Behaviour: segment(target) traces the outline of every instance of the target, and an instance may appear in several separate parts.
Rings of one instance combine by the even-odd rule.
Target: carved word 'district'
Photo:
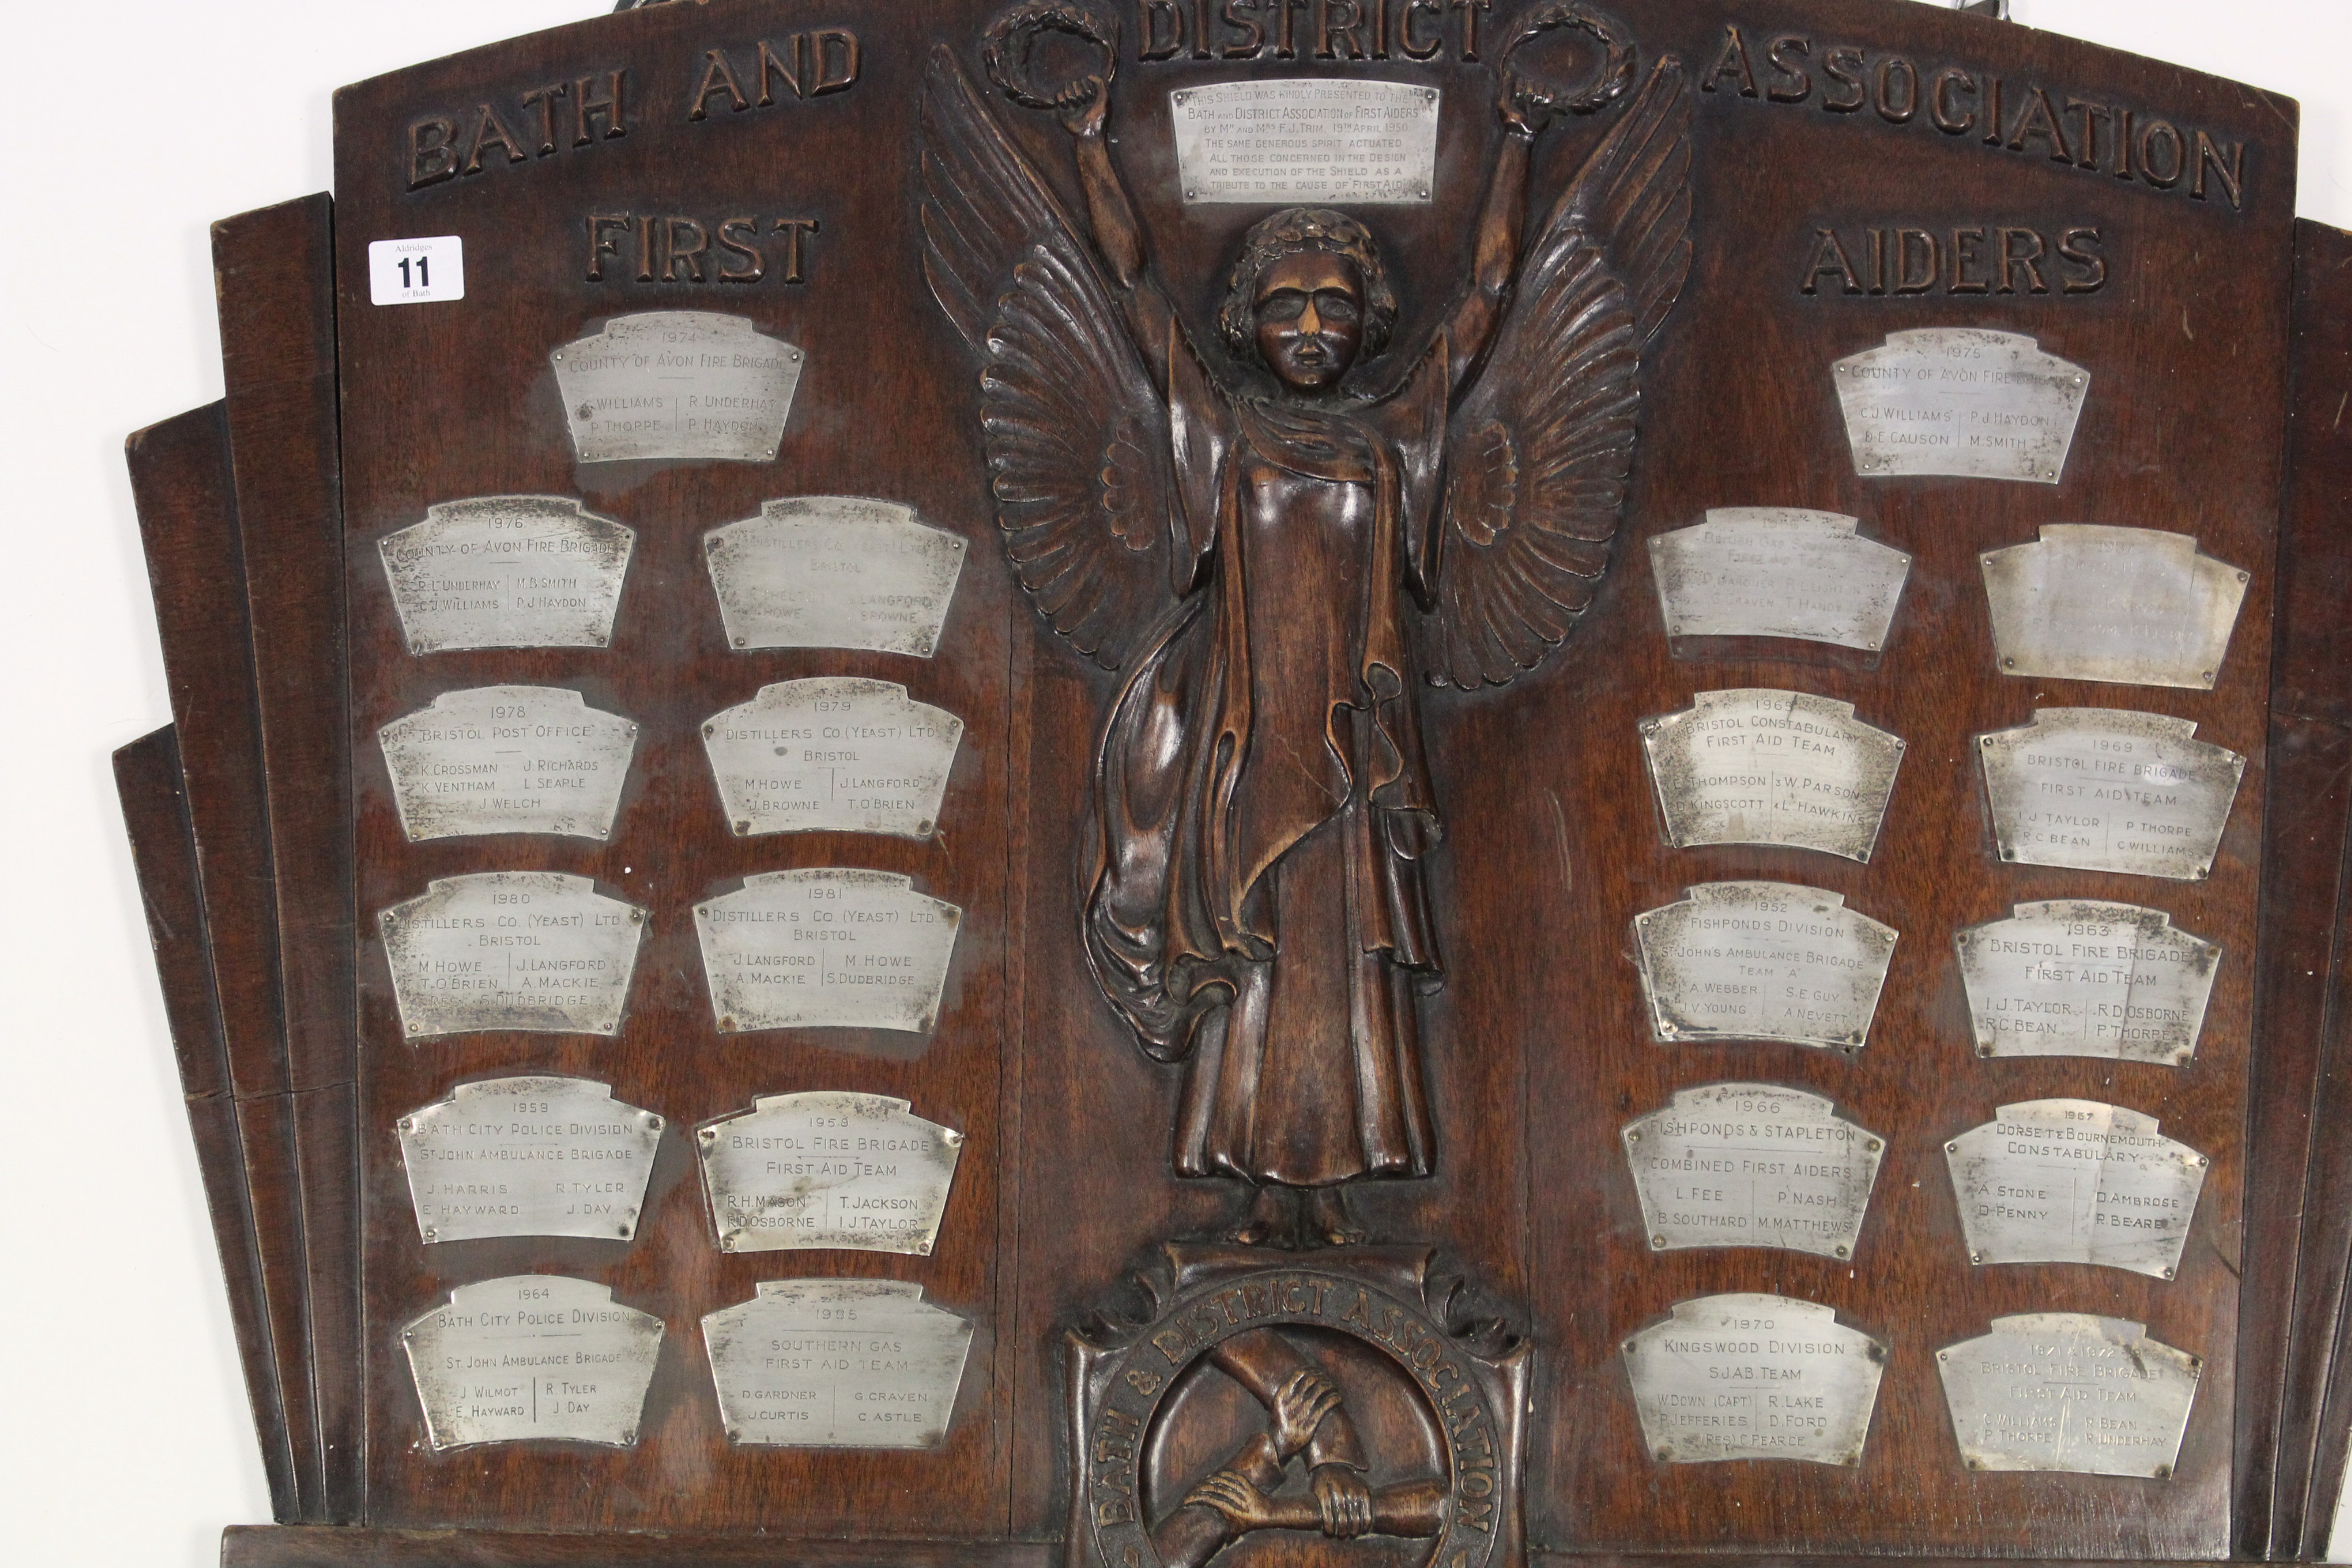
[[[815,217],[740,216],[713,220],[674,215],[598,213],[586,217],[586,280],[628,279],[640,283],[758,283],[771,276],[793,286],[805,282],[811,238],[821,229]]]
[[[1832,296],[1943,294],[1955,295],[2084,295],[2101,290],[2109,279],[2109,264],[2099,228],[2091,225],[2073,226],[2048,231],[2027,226],[1982,224],[1945,228],[1892,226],[1843,231],[1826,226],[1815,228],[1798,290],[1802,294]]]
[[[1141,0],[1135,31],[1137,59],[1146,62],[1218,58],[1235,60],[1312,58],[1329,61],[1429,60],[1445,56],[1474,62],[1480,59],[1481,30],[1492,9],[1492,0]]]

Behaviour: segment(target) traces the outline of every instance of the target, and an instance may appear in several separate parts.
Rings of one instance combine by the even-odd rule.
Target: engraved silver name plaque
[[[1668,1319],[1632,1334],[1622,1346],[1647,1448],[1659,1462],[1691,1463],[1754,1458],[1801,1460],[1835,1466],[1860,1464],[1886,1356],[1885,1348],[1862,1331],[1840,1323],[1829,1306],[1769,1294],[1736,1293],[1676,1301]]]
[[[1728,1081],[1678,1090],[1666,1107],[1627,1123],[1622,1137],[1653,1250],[1749,1247],[1777,1247],[1842,1258],[1853,1257],[1884,1152],[1882,1138],[1835,1115],[1831,1100],[1790,1088]]]
[[[1909,553],[1856,535],[1857,520],[1845,514],[1786,508],[1745,507],[1710,509],[1700,524],[1654,536],[1648,545],[1664,621],[1669,637],[1747,637],[1792,638],[1874,651],[1884,647],[1912,563]]]
[[[916,892],[906,875],[854,869],[817,868],[756,874],[746,879],[742,889],[696,905],[697,929],[718,1028],[723,1033],[799,1027],[873,1027],[928,1034],[935,1022],[962,912],[955,906]]]
[[[2095,900],[2060,900],[2015,904],[2011,918],[1962,930],[1955,938],[1979,1054],[1987,1057],[2067,1056],[2109,1058],[2184,1067],[2192,1060],[2222,949],[2170,925],[2168,913],[2139,906]]]
[[[552,1439],[632,1447],[665,1330],[661,1319],[615,1302],[606,1285],[558,1275],[530,1274],[488,1279],[453,1290],[448,1304],[431,1310],[404,1327],[401,1336],[435,1450],[482,1443]]]
[[[752,700],[715,715],[702,726],[705,745],[730,826],[738,836],[817,830],[863,832],[920,838],[932,835],[963,727],[961,720],[943,710],[911,700],[901,685],[860,678],[818,678],[765,685]]]
[[[740,648],[798,647],[864,648],[929,658],[934,653],[968,547],[961,536],[916,521],[913,508],[862,498],[818,496],[764,501],[761,515],[714,529],[704,536],[706,560],[730,647]]]
[[[1848,1049],[1864,1046],[1898,935],[1895,929],[1844,907],[1843,895],[1769,880],[1692,885],[1682,901],[1643,913],[1635,921],[1640,971],[1655,1037],[1670,1043],[1757,1039]]]
[[[2215,685],[2251,574],[2200,552],[2195,536],[2139,528],[2074,524],[2043,524],[2037,542],[1984,552],[1979,558],[1988,596],[1999,666],[2004,674],[2204,689]]]
[[[576,500],[538,496],[494,496],[433,504],[422,521],[381,539],[378,548],[411,654],[476,648],[608,646],[635,538],[632,529],[586,511]]]
[[[614,1100],[605,1084],[562,1077],[515,1077],[459,1084],[447,1098],[400,1119],[397,1131],[421,1238],[425,1244],[497,1237],[559,1236],[625,1240],[634,1237],[664,1121],[660,1116]]]
[[[2041,1471],[2167,1479],[2171,1475],[2202,1370],[2200,1359],[2149,1338],[2139,1322],[2087,1314],[2052,1312],[1996,1317],[1986,1335],[1937,1351],[1937,1363],[1956,1437],[1968,1468],[1992,1471]]]
[[[553,872],[492,872],[433,879],[425,894],[382,910],[378,917],[404,1031],[411,1038],[488,1030],[613,1035],[618,1032],[646,911],[595,891],[592,879]]]
[[[973,1331],[963,1317],[927,1303],[918,1284],[888,1280],[801,1279],[760,1281],[753,1300],[705,1315],[702,1325],[722,1420],[730,1442],[737,1445],[915,1449],[934,1447],[945,1439]]]
[[[848,1092],[815,1091],[756,1098],[753,1110],[705,1125],[696,1134],[705,1186],[721,1250],[734,1252],[834,1248],[919,1255],[931,1252],[964,1140],[962,1133],[913,1115],[906,1100]]]
[[[604,840],[610,836],[639,728],[634,721],[588,706],[576,689],[528,686],[491,686],[441,693],[431,705],[384,725],[378,731],[404,835],[412,840],[499,833],[546,833]]]
[[[1225,83],[1175,90],[1170,99],[1181,191],[1186,203],[1373,205],[1427,203],[1433,194],[1440,95],[1437,89],[1399,82],[1296,78]]]
[[[1832,369],[1856,472],[1863,477],[1946,476],[2057,484],[2062,475],[2090,378],[2084,368],[2042,352],[2031,336],[1976,329],[1927,329],[1891,332],[1882,346],[1837,362]]]
[[[760,333],[750,321],[712,311],[651,311],[614,318],[600,332],[553,350],[551,359],[579,463],[638,459],[769,461],[775,458],[805,360],[801,348]]]
[[[1643,721],[1641,734],[1671,847],[1717,844],[1758,844],[1814,849],[1866,863],[1870,858],[1906,744],[1897,737],[1853,719],[1853,705],[1802,692],[1765,688],[1696,692],[1691,710]]]
[[[2095,708],[2037,709],[2032,725],[1979,737],[1993,825],[2002,860],[2188,880],[2209,875],[2245,764],[2244,757],[2194,737],[2197,726],[2190,721],[2144,712]]]
[[[2100,1265],[2171,1279],[2178,1269],[2210,1160],[2189,1146],[2161,1136],[2155,1117],[2096,1101],[2059,1099],[2000,1106],[1996,1119],[1946,1143],[1947,1159],[1972,1264],[2056,1262]]]

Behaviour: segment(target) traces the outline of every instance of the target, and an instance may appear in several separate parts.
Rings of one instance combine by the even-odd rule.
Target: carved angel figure
[[[1571,631],[1606,567],[1635,447],[1639,355],[1676,297],[1688,268],[1688,100],[1679,62],[1662,60],[1524,246],[1529,155],[1550,106],[1507,77],[1501,144],[1475,233],[1474,275],[1450,310],[1408,354],[1390,355],[1400,300],[1371,229],[1343,212],[1290,207],[1253,226],[1225,283],[1213,342],[1198,342],[1150,269],[1143,233],[1107,146],[1108,69],[1049,100],[1073,142],[1087,224],[1076,223],[951,55],[938,52],[926,87],[922,180],[927,274],[940,305],[982,357],[981,405],[998,517],[1017,577],[1055,631],[1120,678],[1096,755],[1097,867],[1083,908],[1085,950],[1101,990],[1150,1057],[1184,1067],[1172,1163],[1182,1176],[1240,1178],[1256,1190],[1235,1240],[1276,1240],[1304,1219],[1310,1242],[1362,1239],[1344,1201],[1345,1183],[1429,1174],[1434,1153],[1415,1008],[1444,975],[1423,879],[1442,823],[1422,749],[1413,621],[1427,617],[1433,685],[1499,686],[1537,667]],[[1631,52],[1606,97],[1631,83]]]

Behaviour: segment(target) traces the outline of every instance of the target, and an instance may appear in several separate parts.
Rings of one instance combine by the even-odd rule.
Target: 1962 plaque
[[[1857,535],[1857,519],[1840,513],[1773,507],[1710,508],[1702,523],[1654,536],[1648,547],[1664,621],[1669,637],[1748,637],[1793,638],[1873,651],[1884,647],[1912,563],[1909,553]]]
[[[916,892],[908,875],[856,869],[813,868],[751,875],[740,890],[696,905],[697,929],[718,1028],[722,1032],[804,1027],[869,1027],[928,1033],[936,1018],[961,917],[958,907]]]
[[[2010,918],[1962,930],[1955,937],[1978,1050],[1986,1057],[2069,1056],[2108,1058],[2183,1066],[2192,1060],[2222,949],[2173,926],[2165,911],[2096,900],[2018,903]]]
[[[2039,708],[2031,725],[1979,737],[1993,826],[2003,860],[2189,880],[2208,876],[2245,765],[2244,757],[2195,738],[2195,722],[2164,715],[2097,708]]]
[[[2041,351],[2033,337],[1965,327],[1893,331],[1882,346],[1837,362],[1832,370],[1857,474],[1866,477],[1946,476],[2056,484],[2062,475],[2090,379],[2084,368]]]
[[[814,496],[765,500],[760,515],[713,529],[704,536],[706,560],[730,647],[741,648],[793,647],[865,648],[929,658],[934,653],[968,547],[961,536],[918,521],[912,507],[857,497]]]
[[[447,1098],[400,1118],[398,1133],[412,1200],[423,1241],[428,1244],[495,1237],[558,1236],[627,1240],[635,1236],[664,1118],[614,1100],[606,1084],[562,1077],[511,1077],[458,1084]]]
[[[2159,1134],[2157,1119],[2127,1109],[2090,1100],[2059,1099],[2000,1106],[1997,1120],[1962,1133],[1946,1144],[1947,1159],[1971,1261],[1979,1264],[2057,1262],[2101,1265],[2170,1279],[2178,1269],[2210,1160],[2204,1154]]]
[[[404,1032],[411,1038],[473,1031],[498,1030],[613,1035],[618,1031],[645,919],[645,910],[596,892],[590,878],[551,872],[489,872],[433,879],[425,894],[382,910],[378,918]]]
[[[1860,1464],[1887,1353],[1882,1344],[1858,1329],[1839,1323],[1831,1307],[1770,1294],[1736,1292],[1675,1302],[1669,1318],[1630,1335],[1622,1348],[1647,1448],[1659,1462],[1689,1463],[1752,1458],[1801,1460],[1840,1467]]]
[[[964,725],[944,710],[911,700],[903,685],[855,678],[817,678],[765,685],[752,700],[715,715],[702,726],[705,746],[730,825],[738,836],[830,829],[923,838],[932,834]]]
[[[424,521],[383,538],[378,547],[408,647],[413,654],[492,647],[606,647],[636,538],[629,527],[589,512],[575,499],[539,496],[492,496],[432,504]]]
[[[702,1324],[720,1412],[730,1443],[737,1445],[905,1449],[934,1447],[945,1438],[974,1332],[968,1319],[925,1302],[919,1284],[879,1279],[760,1280],[752,1300],[705,1315]]]
[[[1984,552],[1980,557],[2000,668],[2005,674],[2205,689],[2215,685],[2251,574],[2200,553],[2194,535],[2139,528],[2075,524],[2043,524],[2037,542]]]
[[[559,1275],[526,1273],[458,1287],[445,1304],[406,1324],[401,1334],[434,1450],[493,1442],[559,1440],[631,1447],[636,1443],[641,1414],[665,1330],[661,1319],[614,1301],[610,1286]]]
[[[830,1248],[928,1256],[933,1247],[964,1139],[962,1133],[914,1115],[907,1100],[853,1092],[813,1091],[756,1098],[753,1109],[701,1127],[696,1134],[706,1192],[720,1248],[731,1252]]]
[[[1987,1334],[1936,1352],[1956,1438],[1968,1468],[1992,1471],[2041,1471],[2165,1479],[2171,1475],[2202,1371],[2200,1359],[2150,1338],[2140,1322],[2087,1314],[2052,1312],[1996,1317]]]
[[[1846,908],[1842,895],[1776,881],[1737,881],[1694,885],[1682,901],[1643,913],[1634,921],[1640,971],[1655,1037],[1673,1043],[1757,1038],[1851,1050],[1864,1044],[1898,935],[1895,929]]]
[[[1676,1090],[1668,1106],[1629,1122],[1622,1133],[1653,1250],[1765,1246],[1847,1259],[1853,1254],[1884,1152],[1881,1137],[1834,1114],[1832,1100],[1802,1090],[1758,1083],[1725,1082]]]
[[[1186,203],[1357,205],[1427,203],[1434,190],[1440,91],[1405,82],[1294,78],[1221,83],[1176,90],[1170,97],[1181,187]]]
[[[666,310],[615,317],[597,334],[562,345],[551,355],[580,463],[639,459],[767,461],[775,458],[806,357],[797,346],[761,334],[749,320],[713,311]]]
[[[1643,721],[1642,736],[1669,845],[1677,848],[1715,844],[1759,844],[1810,848],[1864,862],[1870,858],[1906,742],[1855,719],[1852,704],[1801,692],[1764,688],[1696,692],[1692,709]]]
[[[589,707],[576,689],[529,686],[492,686],[441,693],[429,707],[383,725],[378,731],[404,831],[411,840],[499,833],[545,833],[602,839],[609,838],[639,728],[633,721]]]

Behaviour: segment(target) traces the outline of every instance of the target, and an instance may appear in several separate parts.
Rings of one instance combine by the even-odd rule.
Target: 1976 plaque
[[[698,1128],[697,1139],[706,1192],[721,1250],[732,1252],[831,1248],[928,1256],[934,1244],[964,1139],[962,1133],[915,1116],[906,1100],[854,1092],[812,1091],[756,1098],[753,1109]]]
[[[1675,1302],[1669,1318],[1630,1335],[1622,1347],[1647,1448],[1659,1462],[1689,1463],[1752,1458],[1801,1460],[1835,1466],[1860,1465],[1886,1355],[1885,1347],[1860,1330],[1839,1322],[1832,1307],[1771,1294],[1735,1292]]]
[[[435,1450],[483,1443],[556,1439],[628,1447],[636,1444],[641,1414],[665,1330],[661,1319],[616,1302],[608,1285],[559,1275],[525,1273],[466,1285],[452,1291],[449,1301],[409,1322],[400,1333]]]
[[[718,1027],[722,1033],[799,1027],[869,1027],[928,1033],[935,1022],[962,913],[955,906],[917,892],[906,875],[857,869],[812,868],[754,874],[740,889],[696,905],[696,925]]]
[[[705,746],[731,827],[738,836],[821,830],[863,832],[920,838],[932,835],[963,728],[961,720],[943,710],[910,700],[903,685],[855,678],[816,678],[765,685],[752,700],[715,715],[702,726]]]
[[[2167,1479],[2171,1474],[2200,1381],[2200,1359],[2150,1338],[2140,1322],[2082,1313],[2049,1312],[1996,1317],[1984,1336],[1937,1351],[1937,1357],[1956,1438],[1968,1468],[1992,1471],[2046,1471]]]
[[[1223,83],[1182,89],[1170,95],[1180,183],[1185,203],[1363,205],[1429,202],[1434,188],[1440,90],[1403,82],[1293,78]]]
[[[2221,952],[2220,946],[2172,927],[2166,911],[2097,900],[2018,903],[2011,918],[1961,930],[1956,939],[1978,1051],[1987,1057],[2068,1056],[2111,1058],[2185,1067],[2193,1058]]]
[[[759,515],[713,529],[704,536],[706,560],[730,647],[740,648],[799,647],[865,648],[929,658],[934,653],[968,547],[961,536],[919,522],[912,507],[858,497],[813,496],[766,500]]]
[[[1802,692],[1765,688],[1696,692],[1692,709],[1643,721],[1642,737],[1670,846],[1677,848],[1716,844],[1758,844],[1814,849],[1866,863],[1871,855],[1905,748],[1901,739],[1854,719],[1853,704]]]
[[[2165,715],[2097,708],[2039,708],[2031,725],[1979,737],[1995,835],[2004,861],[2192,880],[2208,876],[2245,766],[2244,757],[2195,737],[2196,722]]]
[[[707,1314],[701,1322],[728,1440],[736,1445],[873,1448],[929,1448],[945,1439],[973,1334],[969,1320],[927,1302],[918,1284],[881,1279],[761,1279],[752,1300]]]
[[[551,872],[488,872],[433,879],[425,894],[383,910],[378,918],[404,1032],[410,1038],[474,1031],[504,1030],[611,1035],[618,1031],[645,919],[645,910],[596,892],[590,878]]]
[[[378,547],[410,652],[417,655],[473,648],[565,647],[603,647],[608,644],[636,537],[627,526],[589,512],[575,499],[539,496],[491,496],[432,504],[424,521],[382,538]]]
[[[638,459],[767,461],[775,458],[806,357],[797,346],[761,334],[751,321],[709,311],[665,310],[616,317],[599,332],[555,349],[551,356],[580,463]]]
[[[446,1099],[404,1116],[397,1124],[403,1159],[422,1240],[428,1244],[495,1237],[559,1236],[628,1240],[635,1235],[665,1119],[613,1099],[607,1084],[552,1076],[504,1078],[458,1084]]]
[[[1757,1038],[1847,1050],[1864,1046],[1897,939],[1895,929],[1846,908],[1842,895],[1777,881],[1700,883],[1686,889],[1685,900],[1637,916],[1635,926],[1641,975],[1655,1037],[1671,1044]]]
[[[2251,574],[2200,553],[2193,535],[2140,528],[2045,523],[2036,542],[1985,552],[1980,557],[2000,668],[2004,674],[2206,689],[2217,679]]]
[[[1885,1145],[1879,1136],[1834,1114],[1831,1100],[1794,1089],[1747,1082],[1724,1082],[1677,1090],[1667,1106],[1627,1123],[1622,1135],[1653,1250],[1765,1246],[1847,1259],[1855,1248]]]
[[[1653,536],[1648,548],[1664,621],[1669,637],[1747,637],[1793,638],[1873,651],[1884,648],[1911,566],[1909,553],[1857,535],[1855,517],[1786,507],[1710,508],[1702,523]]]
[[[604,839],[610,837],[639,727],[630,720],[589,707],[576,689],[528,686],[492,686],[440,693],[428,707],[382,726],[379,734],[404,831],[411,840],[499,833],[543,833]]]
[[[2056,1262],[2103,1265],[2169,1279],[2177,1273],[2210,1161],[2197,1151],[2159,1134],[2156,1118],[2097,1101],[2059,1099],[2000,1106],[1997,1120],[1962,1133],[1946,1144],[1947,1159],[1972,1264]]]
[[[1882,346],[1835,363],[1833,372],[1856,473],[1864,477],[1942,476],[2057,483],[2064,468],[2090,377],[2084,368],[2042,352],[2030,335],[1969,328],[1933,328],[1891,332]]]

